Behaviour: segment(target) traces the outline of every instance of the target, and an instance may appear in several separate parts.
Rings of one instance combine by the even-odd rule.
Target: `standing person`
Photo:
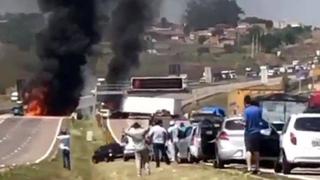
[[[170,127],[168,129],[169,139],[168,144],[168,148],[170,156],[171,161],[174,162],[176,161],[177,149],[177,144],[179,140],[178,137],[178,129],[175,123],[175,121],[170,121]]]
[[[165,146],[167,139],[167,133],[165,129],[165,128],[162,127],[162,120],[157,120],[155,124],[151,129],[149,135],[152,141],[153,149],[155,157],[156,163],[156,167],[159,168],[160,166],[160,152],[166,163],[166,164],[170,165],[170,161],[166,152],[166,148]]]
[[[63,167],[66,169],[71,170],[70,152],[70,135],[67,129],[63,129],[65,130],[62,130],[57,138],[58,140],[59,138],[60,142],[59,149],[61,150],[63,161]]]
[[[131,137],[134,144],[135,152],[135,157],[137,172],[138,177],[140,177],[142,174],[142,169],[146,169],[145,170],[148,175],[150,175],[150,167],[149,150],[146,144],[146,136],[149,130],[150,129],[143,129],[140,124],[136,122],[125,132],[125,135]]]
[[[245,106],[244,114],[245,126],[245,143],[247,154],[246,152],[247,171],[255,174],[259,173],[260,163],[260,148],[262,137],[261,133],[259,132],[263,129],[262,122],[263,124],[262,115],[262,111],[260,107],[258,106],[252,101],[250,96],[245,96],[244,100]],[[255,168],[253,171],[252,168],[252,163],[255,163]]]

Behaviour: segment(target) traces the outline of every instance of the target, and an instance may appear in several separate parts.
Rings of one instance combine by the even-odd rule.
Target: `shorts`
[[[246,151],[249,152],[260,152],[260,148],[262,139],[260,135],[246,135],[245,138],[245,143]]]

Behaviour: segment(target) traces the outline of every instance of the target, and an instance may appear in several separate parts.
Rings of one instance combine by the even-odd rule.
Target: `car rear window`
[[[230,130],[244,130],[245,128],[245,126],[244,126],[242,121],[240,120],[230,120],[232,121],[227,121],[225,125],[225,129]]]
[[[296,130],[303,131],[307,131],[320,132],[320,118],[300,118],[296,120],[295,125],[296,126],[294,126]]]

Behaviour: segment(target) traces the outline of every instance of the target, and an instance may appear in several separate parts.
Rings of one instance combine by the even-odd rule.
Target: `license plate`
[[[316,140],[312,141],[312,146],[315,147],[320,147],[320,140]]]
[[[212,135],[214,133],[211,131],[206,131],[207,136],[208,135]]]
[[[215,129],[216,128],[219,128],[220,126],[220,124],[214,124]]]

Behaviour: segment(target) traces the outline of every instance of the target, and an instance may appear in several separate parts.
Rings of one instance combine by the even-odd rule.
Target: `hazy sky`
[[[278,20],[297,21],[307,24],[320,25],[320,0],[237,0],[239,4],[246,12],[247,16],[257,16],[274,20]],[[37,10],[37,0],[0,0],[0,12],[31,12]],[[178,21],[181,17],[185,8],[185,5],[188,0],[164,0],[165,2],[162,8],[162,14],[167,16],[171,20]]]

